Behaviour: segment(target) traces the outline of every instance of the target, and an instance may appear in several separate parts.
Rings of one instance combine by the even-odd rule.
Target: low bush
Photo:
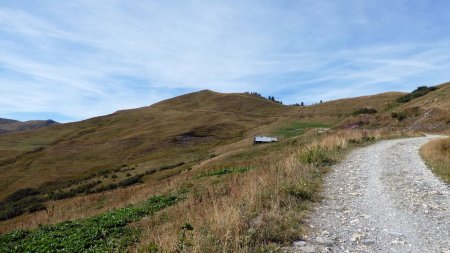
[[[144,175],[145,174],[140,174],[132,177],[127,178],[119,182],[118,184],[120,187],[124,187],[139,183],[142,183],[142,178]]]
[[[391,115],[391,117],[397,119],[398,121],[402,121],[407,118],[407,115],[403,112],[392,112]]]
[[[44,209],[45,207],[42,203],[46,200],[39,195],[40,193],[34,189],[29,188],[23,189],[17,191],[10,195],[2,202],[0,202],[0,220],[4,220],[12,218],[23,214],[28,212],[30,213],[38,211]]]
[[[71,189],[68,191],[59,190],[59,191],[49,193],[49,198],[55,200],[65,199],[68,198],[76,196],[77,194],[84,193],[88,194],[94,192],[92,189],[96,186],[102,182],[98,180],[93,182],[81,185]]]
[[[32,188],[24,188],[26,189],[21,189],[9,195],[5,198],[5,202],[14,202],[22,199],[26,197],[36,195],[41,193],[37,190]]]

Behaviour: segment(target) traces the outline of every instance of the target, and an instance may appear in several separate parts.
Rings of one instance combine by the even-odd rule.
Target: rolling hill
[[[261,98],[242,94],[221,94],[210,91],[202,91],[167,100],[148,107],[117,112],[112,114],[79,122],[59,125],[50,128],[33,131],[14,133],[0,136],[0,150],[2,154],[0,161],[0,198],[18,189],[29,187],[37,188],[45,184],[50,187],[74,178],[82,178],[97,172],[119,168],[123,165],[138,166],[144,169],[155,168],[183,163],[188,164],[211,156],[210,149],[215,146],[231,143],[246,137],[253,129],[277,121],[279,117],[288,116],[291,109]]]
[[[0,136],[0,199],[19,189],[31,187],[41,189],[47,192],[69,187],[74,181],[92,178],[95,173],[108,173],[124,166],[137,168],[135,174],[143,173],[148,170],[180,164],[178,171],[188,168],[199,161],[215,156],[213,149],[248,138],[256,134],[269,134],[270,130],[292,121],[321,122],[335,124],[347,117],[357,108],[367,106],[382,108],[404,94],[400,93],[390,93],[333,101],[306,107],[285,106],[254,95],[233,93],[225,94],[204,90],[163,101],[147,107],[121,111],[108,115],[73,123],[56,125],[50,128],[38,129],[34,131],[19,132]],[[98,187],[107,185],[117,180],[103,180]],[[126,177],[124,173],[118,177]]]
[[[36,120],[21,122],[16,120],[6,119],[0,118],[0,134],[10,133],[15,132],[21,131],[32,130],[59,124],[59,123],[52,120]]]
[[[235,93],[226,94],[205,90],[169,99],[146,107],[116,112],[112,114],[72,123],[55,125],[51,127],[0,135],[0,234],[20,228],[35,228],[43,224],[60,224],[51,229],[21,234],[28,238],[23,247],[47,246],[46,242],[38,242],[33,239],[35,234],[55,241],[54,232],[80,237],[77,230],[59,228],[83,225],[98,240],[104,240],[93,233],[103,226],[115,225],[104,229],[114,231],[130,223],[143,229],[138,251],[157,246],[172,252],[179,243],[179,230],[182,222],[189,221],[196,227],[195,233],[197,252],[207,248],[212,252],[227,249],[239,251],[243,237],[252,239],[242,244],[251,252],[254,247],[271,242],[287,242],[298,238],[301,224],[310,203],[317,200],[321,175],[331,163],[338,161],[351,147],[371,143],[375,138],[396,137],[404,134],[396,130],[404,128],[417,129],[414,125],[422,116],[435,117],[439,131],[448,129],[445,116],[449,86],[441,85],[437,90],[403,103],[398,101],[411,94],[393,92],[331,101],[304,107],[282,105],[255,95]],[[279,136],[279,142],[268,145],[252,145],[252,137],[259,134]],[[152,209],[167,208],[160,216],[153,217]],[[418,107],[415,114],[407,114],[401,121],[398,116]],[[117,238],[126,243],[120,247],[129,247],[125,235],[120,234]],[[7,234],[3,240],[21,244]],[[144,209],[139,205],[155,194],[161,194],[144,203]],[[73,242],[56,240],[66,247]],[[214,237],[213,242],[202,231]],[[128,214],[140,214],[129,219]],[[74,223],[60,223],[75,219]],[[247,231],[254,231],[253,235],[246,235]],[[234,237],[222,236],[231,233]]]

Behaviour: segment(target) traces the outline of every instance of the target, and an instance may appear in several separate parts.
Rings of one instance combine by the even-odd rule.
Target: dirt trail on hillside
[[[437,136],[429,136],[416,138],[382,141],[374,145],[353,151],[343,162],[333,167],[333,172],[328,175],[325,181],[324,201],[317,205],[309,221],[311,232],[303,241],[295,242],[295,246],[286,250],[288,252],[450,252],[450,188],[434,176],[424,163],[419,154],[419,150],[421,146]]]

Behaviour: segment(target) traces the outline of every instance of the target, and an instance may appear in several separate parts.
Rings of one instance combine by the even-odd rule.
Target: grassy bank
[[[372,143],[377,139],[402,136],[399,132],[344,130],[310,130],[303,135],[284,139],[278,143],[263,145],[252,145],[238,153],[218,159],[214,159],[202,166],[184,171],[176,177],[165,179],[158,184],[158,192],[170,192],[174,189],[186,189],[188,193],[183,201],[162,206],[149,213],[134,210],[150,203],[142,200],[153,194],[150,186],[140,186],[55,202],[54,217],[42,211],[24,217],[43,217],[41,222],[54,223],[69,219],[74,220],[47,226],[26,232],[14,232],[0,237],[0,248],[19,251],[24,251],[45,245],[72,247],[76,244],[93,251],[98,250],[91,245],[107,251],[157,252],[262,252],[273,251],[303,236],[305,227],[304,220],[309,214],[310,206],[321,199],[320,193],[323,175],[328,171],[330,166],[340,160],[353,148]],[[113,210],[85,219],[73,219],[79,215],[89,216],[124,201],[130,201],[135,198],[133,206]],[[11,226],[18,227],[25,221],[23,217],[16,217],[21,219],[13,220]],[[72,216],[58,216],[60,212],[65,215],[70,205]],[[112,216],[112,226],[108,225]],[[64,240],[72,237],[71,242]],[[89,231],[86,235],[80,231]],[[99,209],[91,209],[97,205]]]
[[[440,139],[431,141],[424,145],[421,149],[421,154],[429,166],[431,167],[433,172],[439,176],[442,180],[448,184],[450,184],[450,137],[445,139]]]
[[[157,248],[162,252],[175,252],[179,246],[182,228],[186,222],[194,228],[188,232],[187,252],[271,252],[302,237],[305,231],[304,221],[308,214],[312,203],[319,201],[323,175],[328,171],[331,165],[341,160],[352,148],[373,143],[376,139],[402,136],[400,132],[364,131],[329,131],[325,132],[311,131],[307,135],[297,138],[286,139],[284,142],[256,149],[235,157],[230,157],[223,161],[219,160],[204,169],[212,175],[219,171],[218,168],[232,168],[251,167],[255,169],[222,173],[218,176],[198,177],[192,181],[184,181],[191,193],[187,200],[166,211],[139,223],[143,230],[140,242],[132,249],[138,252],[151,252]]]

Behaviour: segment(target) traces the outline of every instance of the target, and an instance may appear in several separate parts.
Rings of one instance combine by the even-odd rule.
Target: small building
[[[254,143],[268,143],[277,142],[277,138],[276,137],[260,136],[255,136],[254,139]]]

